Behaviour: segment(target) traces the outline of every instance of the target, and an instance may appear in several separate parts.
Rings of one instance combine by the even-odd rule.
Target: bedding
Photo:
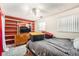
[[[79,56],[79,51],[77,50],[73,47],[73,43],[68,39],[63,39],[65,38],[61,39],[63,38],[54,38],[52,39],[46,39],[39,41],[32,42],[31,39],[27,44],[27,49],[29,47],[31,51],[37,55],[38,56]]]
[[[75,49],[79,50],[79,38],[77,38],[73,40],[73,45]]]

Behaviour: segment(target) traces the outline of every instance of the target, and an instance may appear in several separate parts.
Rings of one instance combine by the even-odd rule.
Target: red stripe
[[[2,50],[3,52],[2,45],[2,25],[1,14],[0,15],[0,57],[2,54]]]

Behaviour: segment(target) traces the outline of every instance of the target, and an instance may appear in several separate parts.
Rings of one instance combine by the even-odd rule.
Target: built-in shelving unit
[[[6,43],[7,45],[12,44],[14,44],[14,37],[17,33],[17,21],[15,21],[12,19],[6,19],[5,24],[5,33]]]
[[[15,35],[17,35],[19,32],[19,25],[22,23],[26,24],[31,23],[32,27],[31,25],[31,30],[34,31],[35,29],[35,22],[30,20],[23,19],[11,16],[5,16],[5,33],[6,45],[9,46],[9,47],[14,45],[15,43],[14,44],[15,40],[15,37],[14,39]]]

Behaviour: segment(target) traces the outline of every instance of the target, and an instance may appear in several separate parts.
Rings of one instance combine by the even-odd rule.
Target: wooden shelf
[[[17,24],[4,24],[7,26],[17,26]]]
[[[7,32],[18,32],[15,30],[4,30]]]
[[[15,39],[6,39],[6,41],[10,41]]]
[[[6,28],[10,28],[8,27],[12,28],[16,28],[16,26],[6,26]]]
[[[7,36],[16,36],[14,35],[4,35]]]
[[[10,33],[14,34],[18,32],[16,31],[5,31],[5,33],[9,34],[7,33],[12,34]]]
[[[4,24],[17,24],[14,22],[7,22]]]
[[[6,41],[6,43],[7,45],[14,44],[14,40],[9,40],[11,41]]]

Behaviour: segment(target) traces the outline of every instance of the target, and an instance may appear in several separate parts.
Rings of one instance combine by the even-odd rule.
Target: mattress
[[[55,38],[51,39],[45,39],[41,41],[37,41],[33,42],[31,40],[27,43],[27,47],[29,47],[36,55],[41,56],[79,56],[79,51],[77,50],[73,47],[73,42],[72,44],[71,40],[66,39],[62,38],[64,39],[60,38]]]

